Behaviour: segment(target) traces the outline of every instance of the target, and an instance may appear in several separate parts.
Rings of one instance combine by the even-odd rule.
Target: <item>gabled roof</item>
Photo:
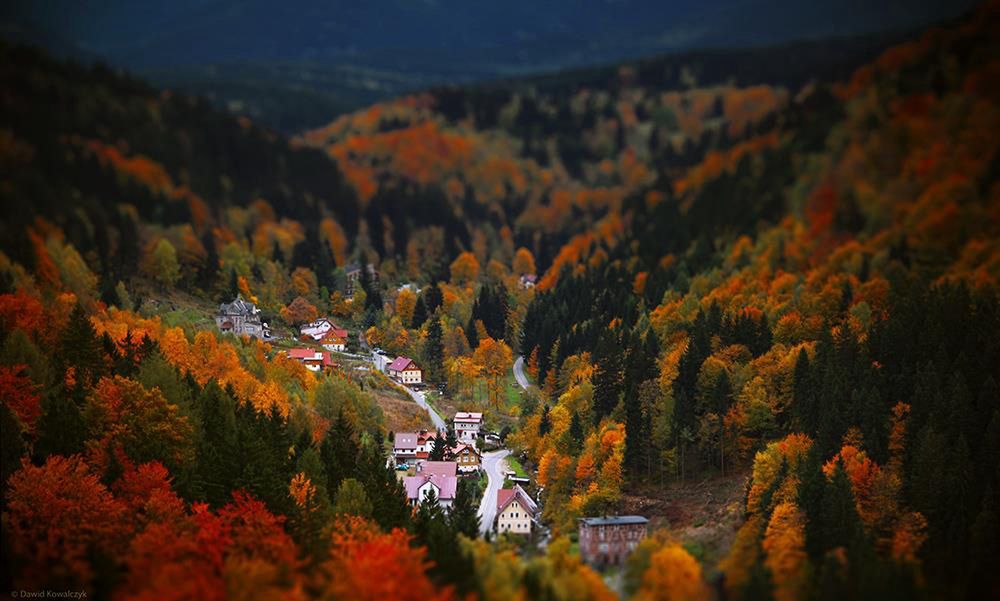
[[[453,461],[425,461],[420,468],[420,473],[430,475],[456,476],[458,464]]]
[[[589,526],[618,525],[632,525],[647,524],[649,520],[645,517],[634,515],[628,515],[624,516],[610,516],[596,517],[578,518],[579,521]]]
[[[296,348],[288,350],[288,356],[291,358],[300,360],[315,359],[320,352],[314,349],[306,348]]]
[[[219,314],[242,315],[252,315],[257,313],[257,309],[254,304],[246,301],[242,298],[241,294],[238,294],[235,300],[230,303],[221,303],[219,306]]]
[[[533,514],[537,511],[537,506],[525,491],[516,483],[512,489],[501,489],[498,491],[497,504],[497,514],[501,513],[509,504],[517,500],[526,511]]]
[[[402,432],[394,434],[394,444],[393,442],[394,449],[407,450],[411,449],[415,450],[417,446],[417,440],[418,434],[411,432]]]
[[[483,415],[481,412],[457,412],[454,417],[454,421],[475,422],[482,421]]]
[[[481,457],[481,455],[477,449],[472,445],[462,443],[456,446],[451,452],[455,455],[461,454],[464,450],[469,450],[476,455]]]
[[[386,368],[391,371],[404,371],[408,369],[419,369],[419,368],[412,359],[404,356],[399,356]]]
[[[454,499],[457,486],[457,477],[434,474],[422,474],[404,478],[404,486],[406,490],[408,498],[411,500],[417,499],[420,488],[427,482],[431,482],[437,489],[437,495],[439,499],[446,500],[450,500]]]

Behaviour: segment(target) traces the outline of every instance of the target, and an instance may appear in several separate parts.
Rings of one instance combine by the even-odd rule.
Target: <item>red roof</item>
[[[290,358],[302,360],[305,359],[312,359],[316,355],[317,351],[313,349],[305,348],[297,348],[288,350],[288,355]]]
[[[424,474],[433,474],[447,476],[456,476],[457,472],[457,463],[452,461],[425,461],[420,468],[420,472]]]
[[[497,506],[498,510],[506,506],[513,496],[514,496],[515,492],[513,489],[501,489],[498,491],[497,502]]]
[[[405,371],[410,369],[419,370],[419,369],[412,359],[404,356],[399,356],[386,368],[390,371]]]
[[[526,511],[533,514],[537,511],[537,507],[535,503],[519,485],[515,484],[512,489],[499,489],[497,499],[497,509],[498,513],[502,512],[507,505],[516,500]]]

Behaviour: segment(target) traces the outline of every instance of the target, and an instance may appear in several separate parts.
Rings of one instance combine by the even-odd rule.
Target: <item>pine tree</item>
[[[598,423],[615,409],[621,397],[623,384],[621,350],[617,336],[612,330],[605,330],[598,342],[594,355],[595,368],[592,379],[594,390],[593,394],[594,424]]]
[[[452,425],[449,424],[446,431],[446,436],[445,440],[447,453],[450,454],[452,449],[454,449],[458,444],[456,433]]]
[[[437,382],[443,380],[443,365],[444,353],[442,339],[443,335],[440,323],[440,318],[438,313],[433,313],[427,329],[427,336],[424,343],[424,358],[428,373],[427,379],[432,382]]]
[[[428,313],[425,301],[423,295],[418,298],[418,299],[415,305],[410,327],[413,329],[419,329],[424,324],[428,317]]]
[[[818,549],[830,549],[836,547],[848,547],[854,542],[862,526],[856,509],[855,500],[850,480],[844,467],[842,459],[838,458],[833,474],[825,486],[820,514],[819,538]]]
[[[443,303],[443,295],[437,282],[433,282],[424,294],[427,314],[433,314]]]
[[[51,455],[60,455],[69,456],[83,451],[87,428],[80,408],[84,402],[82,389],[74,391],[64,391],[61,386],[44,394],[41,402],[42,412],[37,424],[38,438],[34,446],[34,454],[40,461]],[[82,398],[74,399],[70,394],[75,394]]]
[[[77,303],[71,311],[67,325],[61,333],[58,344],[58,363],[61,371],[71,368],[75,369],[76,388],[92,387],[105,372],[101,339],[97,335],[90,318],[85,312],[81,304]]]
[[[325,436],[320,448],[320,456],[325,468],[327,481],[326,486],[330,492],[338,490],[341,481],[346,478],[351,478],[357,476],[359,449],[354,437],[354,432],[352,427],[341,409]]]
[[[813,386],[809,356],[804,348],[799,351],[793,374],[793,402],[792,409],[794,417],[793,422],[794,427],[810,435],[814,435],[818,426],[818,414]]]
[[[582,446],[585,438],[585,434],[582,421],[578,412],[574,412],[571,417],[570,425],[568,431],[572,441],[573,446],[571,450],[573,455],[577,455]]]
[[[345,478],[341,482],[337,491],[333,507],[334,513],[341,516],[346,515],[353,515],[366,518],[372,517],[373,513],[373,508],[365,489],[359,481],[353,478]]]
[[[480,522],[474,502],[473,482],[466,478],[461,478],[458,483],[455,498],[449,516],[449,520],[452,530],[473,539],[477,537],[479,532]]]
[[[433,441],[431,450],[429,454],[429,460],[434,461],[444,461],[448,451],[445,436],[441,431],[438,431]]]
[[[221,389],[215,381],[211,380],[202,390],[196,401],[199,414],[196,450],[195,489],[202,498],[215,508],[228,502],[239,467],[236,463],[237,443],[234,400]]]
[[[408,503],[402,483],[397,477],[395,471],[387,465],[381,446],[367,438],[361,449],[358,464],[358,478],[362,483],[372,504],[374,520],[386,531],[399,527],[406,528],[409,524],[412,511]]]
[[[548,404],[543,406],[543,407],[539,422],[538,433],[539,437],[544,437],[551,431],[552,427],[550,412],[550,408]]]

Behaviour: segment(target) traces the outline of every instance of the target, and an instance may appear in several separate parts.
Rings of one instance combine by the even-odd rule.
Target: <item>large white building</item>
[[[480,412],[457,412],[454,417],[453,424],[457,438],[461,441],[470,444],[475,443],[480,431],[483,420],[483,414]]]

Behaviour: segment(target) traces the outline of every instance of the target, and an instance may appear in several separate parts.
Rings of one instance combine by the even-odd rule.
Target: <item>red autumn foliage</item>
[[[37,390],[37,386],[25,372],[26,366],[22,365],[0,366],[0,399],[14,414],[28,433],[34,433],[36,423],[41,414],[40,397]]]
[[[438,589],[427,577],[426,571],[429,566],[425,559],[425,552],[423,548],[414,549],[410,547],[410,535],[398,528],[387,534],[379,531],[377,527],[361,518],[349,517],[340,523],[333,535],[333,542],[330,560],[323,566],[329,576],[328,592],[332,598],[355,599],[361,601],[379,601],[383,599],[393,599],[400,601],[448,600],[454,597],[450,588]]]
[[[25,588],[57,588],[61,586],[86,587],[95,577],[95,566],[91,563],[95,552],[115,557],[120,554],[128,531],[125,506],[115,499],[79,456],[50,456],[42,466],[34,466],[25,458],[21,468],[9,478],[7,492],[7,508],[3,515],[5,543],[22,563],[15,576],[14,585]]]

